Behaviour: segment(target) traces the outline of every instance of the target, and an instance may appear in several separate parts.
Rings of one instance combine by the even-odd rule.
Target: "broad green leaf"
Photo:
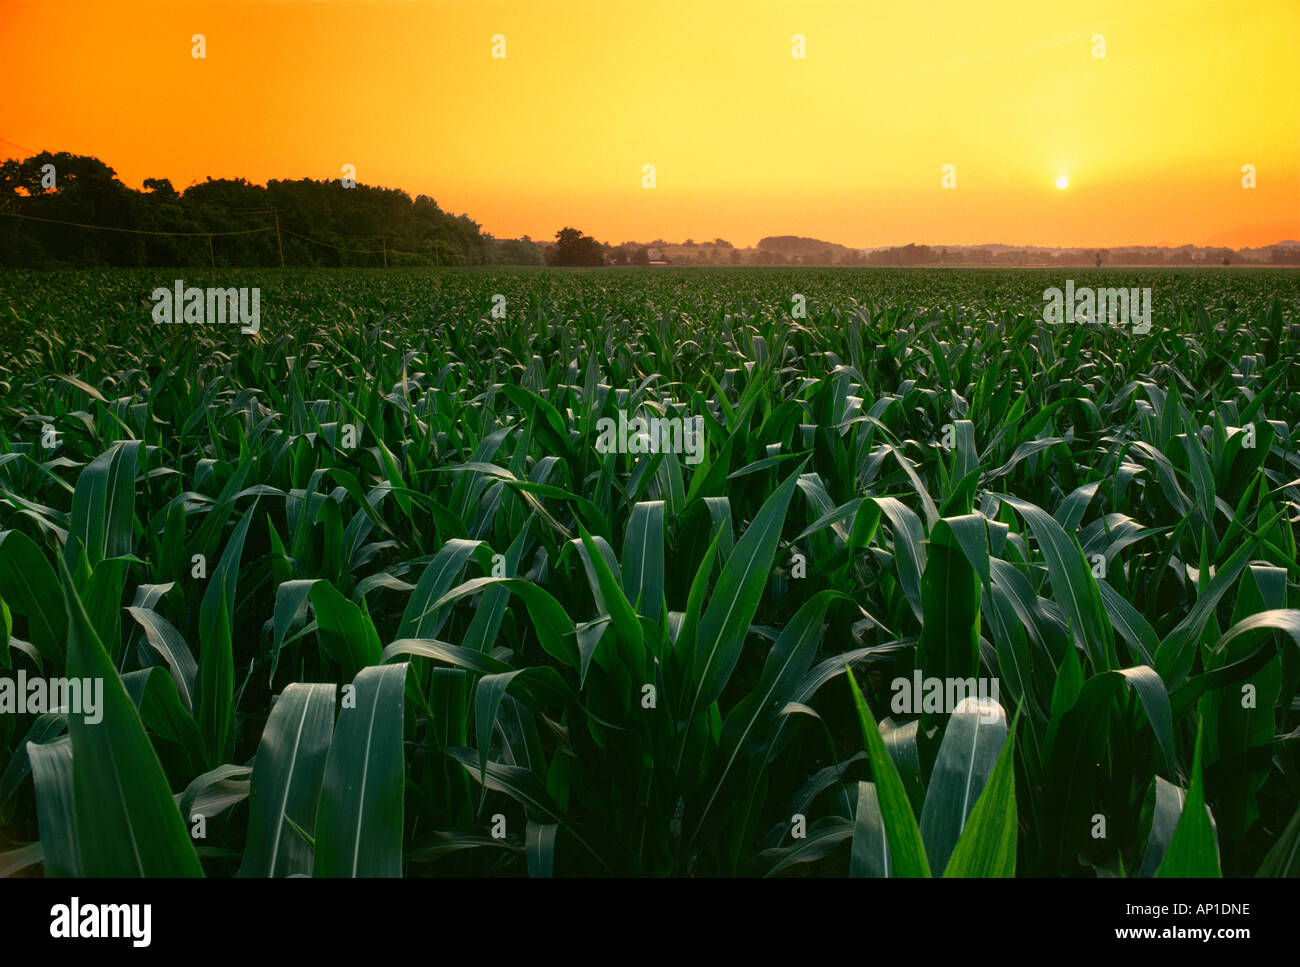
[[[891,868],[888,842],[875,785],[871,782],[859,781],[857,785],[858,792],[851,852],[850,877],[884,878],[890,876]]]
[[[481,783],[486,785],[486,773],[493,731],[501,702],[512,679],[520,674],[520,670],[512,670],[507,672],[488,674],[481,677],[477,683],[475,697],[476,740],[478,745]]]
[[[993,699],[968,698],[962,700],[949,719],[930,778],[920,822],[920,828],[931,869],[944,870],[985,786],[994,770],[1007,737],[1007,721],[1002,707]]]
[[[28,743],[27,747],[34,783],[45,875],[53,877],[82,876],[82,869],[74,809],[72,751],[71,740],[65,736],[47,744]]]
[[[1139,873],[1143,877],[1153,876],[1163,860],[1181,817],[1187,792],[1160,776],[1155,776],[1151,783],[1152,810],[1150,826]]]
[[[736,796],[744,796],[744,790],[732,790],[732,795],[727,794],[738,778],[735,768],[743,757],[761,754],[776,728],[779,712],[791,699],[809,667],[823,638],[822,621],[827,609],[835,599],[845,597],[838,592],[823,591],[816,594],[799,609],[776,641],[768,655],[759,681],[753,691],[734,708],[724,721],[720,741],[719,765],[703,788],[709,792],[694,823],[693,839],[703,829],[714,807],[726,802],[733,809]]]
[[[850,669],[846,672],[872,768],[874,781],[893,864],[893,875],[901,877],[927,877],[931,875],[923,842],[902,781],[880,735],[875,721]]]
[[[550,655],[571,667],[577,667],[579,663],[574,624],[563,607],[551,594],[535,583],[518,578],[497,578],[488,577],[472,579],[450,590],[435,603],[434,607],[439,608],[460,598],[494,586],[502,586],[523,600],[542,647]],[[407,637],[399,633],[399,638]]]
[[[759,863],[769,864],[764,872],[764,876],[773,876],[796,864],[814,862],[828,855],[854,834],[854,822],[839,815],[817,819],[809,825],[803,838],[796,840],[789,846],[765,850],[758,855]]]
[[[1016,872],[1018,823],[1015,782],[1015,732],[1020,718],[1018,713],[996,764],[969,817],[944,871],[944,877],[1014,877]]]
[[[175,685],[164,669],[157,665],[145,669],[129,672],[122,676],[122,683],[128,695],[138,710],[145,727],[158,736],[178,745],[184,756],[185,775],[193,775],[207,767],[207,752],[203,737],[193,716],[182,704]]]
[[[1221,877],[1218,847],[1205,801],[1202,771],[1202,724],[1198,722],[1191,783],[1178,825],[1155,877]]]
[[[312,874],[313,852],[309,845],[288,826],[289,818],[313,835],[321,785],[334,728],[336,689],[335,685],[295,683],[287,686],[272,708],[259,743],[251,779],[247,843],[239,874],[243,876],[283,876]]]
[[[918,643],[917,664],[927,677],[938,679],[968,679],[979,675],[980,584],[978,575],[962,550],[947,520],[941,518],[931,529],[922,584],[922,632]]]
[[[73,754],[74,810],[84,873],[89,876],[194,876],[203,874],[188,831],[175,804],[156,752],[146,735],[141,718],[98,639],[75,589],[65,563],[60,559],[68,625],[68,676],[103,681],[100,720],[91,724],[84,715],[68,715]]]
[[[529,821],[526,828],[526,852],[529,877],[540,878],[550,878],[553,874],[557,833],[559,828],[557,824],[541,824]]]
[[[623,547],[622,573],[625,593],[639,614],[658,621],[663,604],[665,577],[664,536],[664,501],[644,501],[634,504],[629,515]]]
[[[405,762],[403,751],[405,681],[408,664],[399,663],[365,668],[355,677],[351,706],[346,695],[328,752],[316,818],[314,876],[401,876],[404,815]]]
[[[67,619],[59,589],[59,581],[44,554],[24,533],[11,530],[0,532],[0,595],[13,611],[27,619],[31,639],[43,658],[57,668],[63,668],[67,635]]]
[[[1116,666],[1112,627],[1106,616],[1101,593],[1077,542],[1066,534],[1053,518],[1035,504],[1009,496],[1002,496],[1003,500],[1022,515],[1036,540],[1046,563],[1054,598],[1066,614],[1079,641],[1084,645],[1094,671],[1106,671]]]
[[[895,498],[883,497],[873,499],[890,523],[892,529],[895,563],[898,577],[910,606],[918,621],[923,621],[922,592],[922,575],[927,565],[923,537],[923,529],[919,517],[907,507]]]
[[[697,641],[690,665],[692,672],[690,688],[692,696],[686,721],[694,720],[698,710],[707,708],[720,696],[736,665],[750,624],[769,576],[786,514],[800,471],[796,470],[765,502],[726,562],[715,586],[709,603],[700,620]]]
[[[453,539],[444,545],[425,569],[410,598],[397,633],[397,638],[436,638],[447,616],[444,606],[449,602],[448,592],[452,588],[480,541]]]
[[[278,666],[281,649],[288,631],[297,623],[306,619],[309,598],[316,579],[287,580],[277,587],[272,620],[273,624],[271,654],[271,665],[267,683],[273,684],[275,671]]]
[[[191,823],[199,816],[206,818],[217,816],[232,806],[244,801],[249,796],[251,768],[232,764],[224,764],[198,776],[175,798],[183,816]]]
[[[531,818],[549,823],[556,823],[560,821],[557,808],[540,780],[529,769],[490,761],[487,766],[483,783],[487,789],[505,794],[523,806]],[[480,773],[476,751],[467,749],[448,749],[448,754],[458,761],[475,780],[479,781]]]
[[[230,614],[223,605],[213,608],[213,623],[202,628],[199,669],[195,684],[197,698],[196,718],[207,749],[207,766],[212,768],[226,760],[234,732],[235,701],[234,690],[233,644]]]
[[[162,658],[175,684],[182,704],[188,712],[193,713],[195,688],[198,666],[189,647],[180,634],[166,619],[151,609],[131,606],[126,609],[131,616],[144,630],[149,645]]]
[[[382,649],[378,635],[368,615],[341,594],[329,582],[319,581],[311,588],[310,598],[317,625],[317,636],[326,655],[339,666],[343,677],[350,680],[356,677],[362,669],[379,663]]]
[[[72,507],[70,536],[77,539],[88,555],[92,568],[105,558],[121,557],[131,554],[134,546],[133,531],[135,496],[135,477],[141,446],[140,441],[129,440],[116,443],[82,470],[77,480]]]

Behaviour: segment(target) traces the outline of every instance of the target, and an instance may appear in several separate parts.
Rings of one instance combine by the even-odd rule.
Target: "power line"
[[[412,252],[388,248],[384,235],[348,237],[344,239],[372,240],[379,239],[384,243],[380,249],[362,249],[338,245],[298,233],[278,225],[266,226],[260,228],[232,231],[182,232],[147,230],[107,226],[53,219],[13,212],[0,211],[0,215],[51,224],[140,235],[202,238],[247,235],[273,231],[282,232],[298,239],[339,251],[361,254],[380,255],[386,262],[388,254],[402,255],[425,259],[432,257],[437,261],[439,255],[435,252]],[[269,209],[266,214],[276,214],[278,223],[278,213]],[[457,252],[457,256],[463,260],[465,254]]]
[[[28,152],[34,155],[40,153],[37,150],[2,137],[0,137],[0,141],[1,141]]]
[[[341,251],[353,252],[364,254],[381,254],[383,250],[366,250],[339,246],[303,235],[292,231],[286,228],[281,227],[281,231],[294,237],[320,245]],[[377,238],[381,236],[374,236],[372,237],[357,237],[362,239]]]
[[[18,213],[0,211],[0,215],[53,224],[134,234],[170,236],[198,237],[228,236],[254,234],[276,230],[274,226],[266,226],[254,229],[233,231],[183,232],[156,231],[97,225],[46,218]],[[338,250],[366,254],[383,254],[383,249],[361,249],[339,246],[294,232],[286,228],[281,228],[284,233],[303,240]],[[364,239],[380,238],[384,236],[363,236],[357,238]],[[400,253],[416,255],[416,253]]]
[[[377,254],[384,256],[391,254],[408,256],[425,259],[432,258],[437,259],[437,253],[431,252],[413,252],[394,249],[386,246],[386,236],[366,236],[344,237],[348,239],[378,239],[385,240],[385,245],[379,249],[362,249],[340,246],[294,232],[281,226],[281,231],[294,237],[336,250],[362,254]],[[457,251],[457,257],[461,259],[465,258],[464,254]]]
[[[386,246],[386,236],[381,235],[373,236],[366,236],[344,237],[349,240],[355,239],[359,240],[376,239],[385,240],[385,245],[379,249],[360,249],[335,245],[294,232],[281,226],[281,231],[294,237],[336,250],[364,254],[378,254],[382,256],[389,254],[404,255],[419,258],[437,258],[437,254],[430,252],[413,252],[394,249]],[[464,258],[463,253],[456,252],[459,258]]]
[[[178,232],[145,230],[96,225],[45,218],[17,213],[0,211],[0,215],[54,224],[125,233],[162,236],[203,237],[253,234],[273,230],[272,226],[246,230],[232,231]]]

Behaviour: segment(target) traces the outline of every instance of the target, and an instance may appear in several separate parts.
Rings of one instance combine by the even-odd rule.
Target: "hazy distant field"
[[[838,875],[1243,875],[1300,870],[1300,568],[1295,526],[1300,517],[1300,272],[1283,270],[652,269],[577,270],[201,270],[0,274],[0,676],[103,678],[102,722],[60,712],[0,714],[0,872],[377,875],[811,872]],[[152,291],[185,285],[260,288],[260,327],[152,323]],[[1043,322],[1043,290],[1150,288],[1151,328]],[[991,684],[994,696],[958,707],[923,703],[929,682]]]
[[[424,270],[236,269],[87,270],[71,272],[0,271],[0,309],[21,315],[43,312],[51,324],[101,316],[106,308],[120,317],[135,300],[147,300],[154,286],[172,286],[177,277],[194,286],[261,285],[268,328],[297,325],[313,309],[324,310],[323,298],[342,299],[359,318],[430,323],[439,312],[486,313],[494,292],[546,301],[548,310],[560,312],[599,298],[603,310],[621,312],[633,323],[651,310],[671,309],[699,321],[744,308],[751,312],[790,313],[790,296],[799,291],[808,297],[810,311],[847,313],[852,308],[966,307],[992,311],[1041,310],[1043,290],[1072,278],[1078,286],[1150,286],[1157,306],[1256,312],[1276,297],[1292,314],[1300,312],[1300,270],[1264,268],[1039,269],[959,268],[627,268],[553,271],[525,268]]]

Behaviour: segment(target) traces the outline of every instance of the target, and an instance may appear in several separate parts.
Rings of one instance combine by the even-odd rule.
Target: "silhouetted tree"
[[[151,192],[161,198],[175,199],[178,195],[169,179],[163,178],[146,178],[143,182],[143,188],[147,191]]]
[[[558,266],[598,266],[604,264],[603,252],[599,242],[575,228],[565,227],[556,233],[556,243],[551,249],[550,264]]]

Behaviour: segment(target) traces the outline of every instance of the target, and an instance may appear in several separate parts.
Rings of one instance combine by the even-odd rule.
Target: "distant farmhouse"
[[[661,249],[653,247],[648,249],[649,264],[653,266],[658,265],[668,265],[669,263],[665,257]]]

